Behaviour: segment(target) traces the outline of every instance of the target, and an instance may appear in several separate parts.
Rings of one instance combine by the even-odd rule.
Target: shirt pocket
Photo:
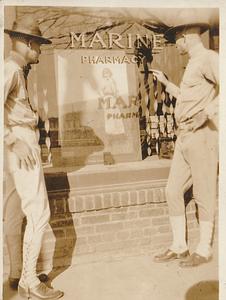
[[[26,87],[25,80],[23,74],[23,73],[20,69],[19,73],[18,82],[18,92],[17,97],[23,100],[27,99],[28,97],[28,93]]]
[[[26,111],[27,110],[31,110],[30,104],[29,101],[28,93],[25,87],[21,85],[19,89],[17,97],[17,101],[16,101],[18,105]]]
[[[28,97],[28,93],[26,89],[23,85],[20,85],[19,88],[17,97],[20,99],[22,100],[20,101],[27,101]]]

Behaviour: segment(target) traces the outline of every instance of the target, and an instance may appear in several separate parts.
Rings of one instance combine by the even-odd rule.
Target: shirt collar
[[[202,43],[201,42],[197,44],[192,47],[189,52],[189,57],[192,58],[193,58],[199,55],[203,50],[204,49],[205,49]]]
[[[14,51],[10,51],[10,57],[22,68],[27,65],[27,62],[26,61],[21,55]]]

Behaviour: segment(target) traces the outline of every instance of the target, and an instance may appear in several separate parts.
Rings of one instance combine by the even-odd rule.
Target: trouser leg
[[[205,221],[212,222],[214,221],[216,205],[217,189],[217,176],[218,162],[217,137],[216,133],[212,131],[207,127],[201,129],[194,134],[194,138],[192,140],[192,144],[189,150],[189,159],[191,167],[193,182],[193,191],[194,197],[199,209],[199,217],[200,221]]]
[[[21,209],[21,202],[15,188],[14,182],[10,174],[5,174],[4,185],[4,195],[3,200],[4,198],[3,213],[3,227],[4,235],[8,251],[10,264],[10,272],[9,276],[12,278],[20,278],[21,274],[22,264],[22,226],[24,215]]]
[[[19,283],[23,286],[33,287],[39,283],[36,273],[36,266],[41,247],[43,234],[48,223],[50,214],[48,201],[42,167],[39,152],[35,152],[37,162],[34,168],[27,170],[23,168],[15,170],[12,174],[16,189],[21,200],[22,210],[25,215],[27,220],[27,224],[25,229],[23,245],[23,264],[22,275]]]
[[[21,277],[22,261],[22,257],[21,252],[22,254],[22,248],[21,235],[9,235],[5,237],[8,251],[10,264],[10,270],[9,277],[12,278],[19,278]]]
[[[192,146],[189,153],[189,157],[191,164],[193,183],[193,191],[195,200],[198,206],[199,211],[200,231],[200,241],[197,247],[196,252],[201,255],[207,257],[211,255],[212,250],[211,245],[214,223],[215,212],[216,208],[217,186],[218,151],[217,148],[218,147],[217,134],[216,132],[211,130],[207,125],[206,127],[197,131],[194,137],[192,145],[196,145],[196,147]]]
[[[184,156],[182,146],[182,141],[179,136],[176,145],[174,155],[172,162],[169,176],[166,189],[166,196],[169,209],[170,221],[172,229],[173,235],[173,241],[170,247],[171,250],[178,253],[181,253],[187,250],[186,235],[186,221],[185,216],[184,195],[185,191],[190,187],[192,183],[191,176],[191,171],[189,166]]]

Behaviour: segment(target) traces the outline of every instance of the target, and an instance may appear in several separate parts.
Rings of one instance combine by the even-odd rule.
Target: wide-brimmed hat
[[[15,21],[14,22],[11,30],[9,29],[4,29],[4,31],[5,33],[10,35],[11,36],[22,36],[28,39],[34,40],[40,43],[41,44],[49,44],[53,43],[48,39],[43,37],[41,32],[39,26],[38,22],[35,20],[33,16],[30,15],[19,19]]]
[[[197,27],[200,29],[200,34],[204,33],[204,32],[210,28],[210,26],[204,15],[201,10],[199,12],[198,9],[184,9],[176,16],[174,22],[173,26],[169,27],[169,29],[165,32],[164,36],[169,42],[173,43],[177,42],[175,41],[176,33],[183,31],[185,29],[187,29]]]

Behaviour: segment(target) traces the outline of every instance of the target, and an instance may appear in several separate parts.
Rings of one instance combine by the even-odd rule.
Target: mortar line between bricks
[[[106,208],[94,209],[85,210],[77,211],[70,211],[70,213],[79,214],[79,213],[95,211],[106,211],[114,208],[115,209],[131,207],[136,207],[143,206],[151,204],[162,204],[167,202],[165,201],[160,201],[158,202],[150,202],[134,204],[131,204],[119,206],[111,206]]]

